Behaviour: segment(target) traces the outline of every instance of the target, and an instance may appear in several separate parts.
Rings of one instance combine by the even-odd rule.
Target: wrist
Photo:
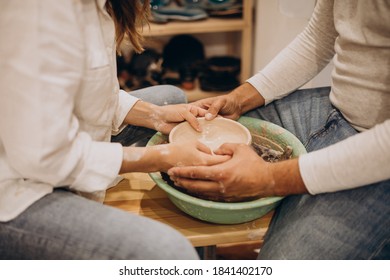
[[[123,147],[123,158],[120,173],[135,172],[154,172],[162,170],[168,170],[171,166],[168,160],[170,152],[168,145],[159,145],[143,147]]]
[[[241,115],[253,109],[261,106],[265,104],[265,100],[257,90],[257,89],[247,82],[244,83],[229,94],[231,98],[235,99],[236,104],[240,104],[240,113]]]
[[[270,175],[273,186],[273,195],[280,196],[284,196],[296,194],[301,194],[308,193],[301,176],[299,169],[298,158],[292,159],[274,163],[270,163]]]
[[[154,123],[157,118],[160,107],[156,105],[140,100],[139,99],[136,103],[128,113],[125,119],[125,123],[132,125],[145,127],[149,128],[154,129]]]

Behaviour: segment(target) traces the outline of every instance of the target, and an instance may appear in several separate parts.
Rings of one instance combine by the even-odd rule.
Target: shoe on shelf
[[[234,6],[241,3],[243,1],[235,0],[176,0],[176,4],[177,2],[179,6],[185,7],[198,8],[209,10],[214,10],[229,9]]]
[[[176,73],[178,81],[176,82],[180,83],[182,88],[189,90],[193,89],[195,86],[195,81],[205,58],[205,51],[202,42],[193,36],[185,34],[181,34],[172,37],[164,47],[163,52],[163,61],[162,66],[164,71]]]
[[[169,20],[168,19],[166,16],[160,16],[159,14],[152,12],[151,12],[149,17],[149,21],[155,23],[159,24],[163,24],[168,23]]]
[[[223,92],[232,90],[238,86],[239,84],[238,76],[240,72],[240,59],[235,57],[229,56],[215,56],[210,58],[206,61],[199,80],[200,82],[200,86],[203,91],[218,91]]]
[[[177,7],[170,8],[168,7],[161,7],[161,8],[154,10],[151,11],[152,19],[156,21],[154,22],[164,23],[170,20],[190,21],[194,21],[204,19],[208,17],[208,14],[202,9],[195,8]]]
[[[157,23],[165,23],[170,20],[191,21],[199,20],[207,18],[208,16],[204,9],[197,7],[182,6],[177,4],[178,0],[173,2],[169,0],[152,0],[150,4],[151,10],[151,14],[150,21]]]

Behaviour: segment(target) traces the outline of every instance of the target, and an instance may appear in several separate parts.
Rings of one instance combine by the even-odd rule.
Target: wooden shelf
[[[253,14],[253,0],[245,0],[243,3],[243,10],[242,17],[238,18],[220,18],[210,17],[206,19],[197,21],[170,21],[164,24],[160,24],[152,23],[148,26],[143,26],[143,35],[146,37],[171,36],[182,34],[220,33],[224,33],[237,32],[241,33],[241,42],[237,42],[233,35],[229,37],[229,45],[240,45],[240,52],[238,55],[241,60],[241,68],[240,81],[243,82],[251,76],[252,58],[252,36]],[[221,92],[204,92],[198,88],[194,90],[186,91],[189,102],[204,98],[225,94]],[[232,55],[236,56],[232,48],[226,55]]]
[[[175,21],[169,22],[165,24],[157,24],[151,23],[149,27],[145,26],[143,30],[143,36],[161,36],[183,34],[209,33],[222,32],[228,32],[239,31],[243,30],[246,26],[245,22],[242,18],[234,19],[208,18],[208,19],[196,21],[187,22],[179,21]]]

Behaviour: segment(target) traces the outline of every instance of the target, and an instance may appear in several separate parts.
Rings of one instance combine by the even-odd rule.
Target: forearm
[[[166,172],[174,166],[182,165],[184,166],[195,165],[193,166],[212,165],[225,161],[230,157],[213,155],[209,151],[206,146],[197,141],[190,140],[187,145],[177,144],[165,144],[143,147],[125,147],[123,151],[123,159],[120,173],[131,172],[151,172],[162,171]]]
[[[308,193],[308,190],[307,190],[300,174],[299,166],[298,162],[298,158],[293,159],[269,164],[270,171],[271,177],[271,183],[273,195],[279,196],[283,196],[295,194],[299,194]]]
[[[165,145],[155,145],[157,146],[139,147],[123,147],[123,159],[119,174],[120,173],[135,172],[153,172],[161,170],[168,169],[168,163],[165,163],[168,157],[166,155],[164,158],[164,154],[168,154],[168,150],[166,149]]]
[[[302,33],[298,36],[258,73],[248,80],[262,95],[265,99],[267,104],[276,99],[279,99],[294,91],[306,83],[314,77],[327,65],[334,55],[334,42],[338,34],[334,28],[333,17],[333,1],[319,1],[308,25]]]
[[[239,104],[240,108],[240,113],[241,115],[253,109],[261,106],[264,105],[265,101],[262,95],[257,90],[257,89],[250,84],[246,82],[241,85],[229,94],[231,98],[235,99],[236,104]]]
[[[158,119],[159,111],[159,106],[146,102],[144,102],[140,100],[139,99],[127,114],[124,120],[124,123],[136,126],[140,126],[153,129],[156,129],[155,121]]]

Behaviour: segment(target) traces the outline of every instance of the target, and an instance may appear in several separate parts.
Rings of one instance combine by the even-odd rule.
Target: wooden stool
[[[194,247],[203,247],[204,254],[204,259],[211,259],[215,258],[216,250],[217,245],[246,242],[251,241],[261,241],[268,228],[273,212],[269,213],[261,218],[247,223],[232,225],[223,225],[210,223],[201,221],[190,216],[178,209],[169,199],[163,190],[162,191],[146,173],[128,173],[122,175],[126,179],[121,181],[118,185],[108,190],[105,199],[104,204],[108,205],[133,213],[148,217],[164,223],[174,228],[187,237]]]

